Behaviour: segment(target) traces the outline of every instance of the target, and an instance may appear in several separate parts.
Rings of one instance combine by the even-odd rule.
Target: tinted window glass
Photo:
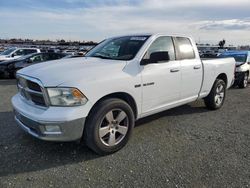
[[[175,38],[177,39],[177,45],[180,53],[181,59],[194,59],[195,57],[195,55],[193,47],[190,40],[188,38],[180,37]]]
[[[47,53],[43,54],[42,55],[43,61],[48,61],[53,60],[51,56],[49,55],[51,54],[45,54]]]
[[[25,49],[24,51],[25,55],[32,54],[33,53],[37,53],[37,50],[33,49]]]
[[[60,59],[62,57],[60,55],[55,53],[51,53],[50,55],[50,59],[53,60]]]
[[[175,52],[173,42],[171,37],[160,37],[158,38],[152,43],[147,52],[145,56],[144,55],[144,59],[149,59],[151,54],[155,52],[159,52],[166,51],[169,53],[170,60],[175,60]]]
[[[16,56],[20,56],[25,55],[24,50],[22,49],[18,50],[13,54]]]
[[[43,61],[42,56],[43,55],[36,55],[30,58],[31,63],[35,63],[42,62]]]

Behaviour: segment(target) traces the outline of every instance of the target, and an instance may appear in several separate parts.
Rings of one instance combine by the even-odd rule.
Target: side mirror
[[[15,57],[15,56],[14,52],[11,56],[11,57]]]
[[[155,63],[166,62],[170,60],[169,53],[166,51],[162,51],[160,52],[154,52],[151,54],[149,59],[144,59],[141,61],[141,65],[153,64]]]

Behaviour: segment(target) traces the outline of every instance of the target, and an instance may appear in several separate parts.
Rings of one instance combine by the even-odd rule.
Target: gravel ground
[[[250,187],[250,88],[244,89],[230,89],[224,106],[220,111],[209,111],[205,109],[202,100],[140,120],[134,130],[132,138],[125,148],[113,155],[102,157],[95,154],[86,147],[77,143],[54,143],[37,140],[26,134],[14,123],[10,99],[16,92],[15,82],[11,80],[0,80],[0,187],[98,187],[205,187]]]

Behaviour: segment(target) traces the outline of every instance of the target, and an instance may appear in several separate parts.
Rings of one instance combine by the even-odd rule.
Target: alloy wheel
[[[246,73],[244,77],[244,82],[243,80],[244,84],[244,87],[247,87],[248,83],[248,74]]]
[[[113,109],[106,114],[101,122],[100,126],[99,127],[99,137],[101,141],[104,145],[109,146],[109,147],[114,146],[120,143],[125,137],[128,131],[129,125],[129,120],[127,115],[123,110],[119,109]]]
[[[225,95],[225,90],[223,85],[221,84],[219,84],[216,89],[215,102],[217,106],[221,105],[222,101],[223,102]]]

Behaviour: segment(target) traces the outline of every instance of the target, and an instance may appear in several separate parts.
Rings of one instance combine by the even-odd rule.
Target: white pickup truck
[[[40,139],[51,141],[71,141],[83,139],[90,148],[100,154],[110,154],[122,148],[127,142],[134,126],[135,120],[200,99],[204,99],[206,106],[210,109],[215,110],[221,107],[225,99],[227,89],[232,85],[234,78],[235,62],[233,58],[209,60],[201,60],[195,43],[191,38],[185,37],[154,34],[150,35],[137,35],[116,37],[105,40],[93,49],[84,57],[80,58],[59,60],[52,62],[34,65],[20,70],[17,74],[19,93],[12,98],[16,122],[28,133]]]

